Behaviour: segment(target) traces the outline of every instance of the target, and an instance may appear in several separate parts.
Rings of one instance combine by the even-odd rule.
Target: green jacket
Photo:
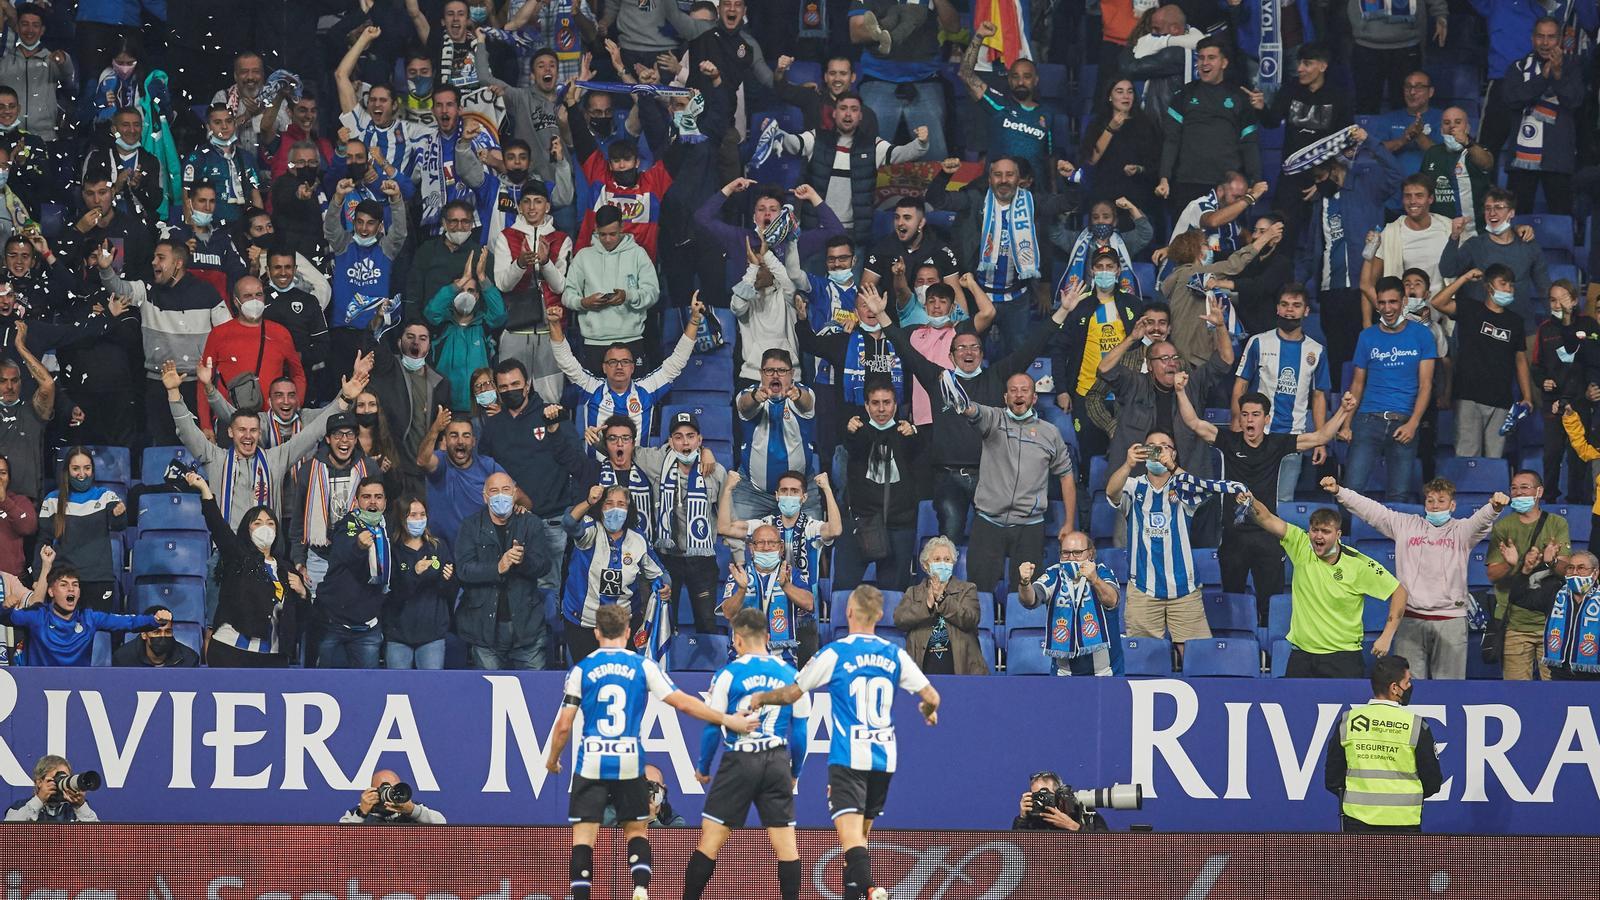
[[[455,286],[448,283],[436,291],[428,303],[424,314],[426,321],[438,331],[438,336],[432,343],[432,361],[434,368],[448,379],[452,392],[452,409],[473,410],[471,375],[476,369],[492,365],[495,357],[494,335],[506,322],[506,309],[502,295],[492,282],[486,281],[480,284],[479,298],[470,324],[462,325],[455,320],[453,305],[458,292]]]

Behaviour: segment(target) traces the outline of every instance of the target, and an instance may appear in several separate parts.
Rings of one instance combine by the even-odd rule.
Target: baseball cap
[[[692,412],[686,411],[680,411],[672,416],[669,430],[669,434],[681,426],[687,426],[693,429],[697,434],[702,432],[697,418]]]
[[[336,412],[329,415],[325,421],[325,436],[330,436],[341,430],[347,430],[353,433],[358,433],[356,420],[353,415],[347,412]]]

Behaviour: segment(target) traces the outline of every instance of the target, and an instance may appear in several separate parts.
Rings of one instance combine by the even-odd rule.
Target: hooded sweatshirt
[[[624,234],[614,250],[607,251],[598,241],[574,253],[567,274],[561,303],[568,309],[577,312],[584,338],[589,344],[634,341],[643,338],[646,312],[658,301],[660,288],[653,261],[629,234]],[[603,294],[622,289],[628,298],[622,303],[596,310],[584,310],[582,303],[584,297],[598,293]]]
[[[1407,591],[1407,611],[1429,616],[1455,618],[1467,615],[1467,560],[1474,547],[1488,537],[1498,515],[1491,504],[1486,503],[1469,518],[1454,518],[1442,526],[1433,526],[1422,516],[1395,511],[1348,488],[1340,488],[1336,501],[1395,542],[1395,575]]]

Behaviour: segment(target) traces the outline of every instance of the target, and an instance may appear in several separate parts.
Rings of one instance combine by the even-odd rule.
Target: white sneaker
[[[887,900],[888,896],[887,891],[881,887],[874,887],[869,890],[866,900]]]
[[[647,888],[640,886],[636,886],[633,891],[632,900],[649,900],[649,897]]]

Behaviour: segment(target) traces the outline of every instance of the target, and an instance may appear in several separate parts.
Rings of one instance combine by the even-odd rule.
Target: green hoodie
[[[584,339],[588,343],[631,342],[643,338],[646,311],[658,301],[660,290],[654,262],[631,235],[624,234],[614,250],[608,251],[597,240],[574,254],[569,265],[562,303],[567,309],[575,311]],[[625,291],[626,299],[623,303],[595,310],[584,310],[581,300],[592,294],[605,294],[618,289]]]

